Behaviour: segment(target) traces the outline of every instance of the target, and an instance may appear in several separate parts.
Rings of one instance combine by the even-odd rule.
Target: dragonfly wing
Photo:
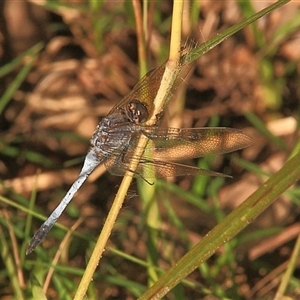
[[[166,62],[157,68],[150,71],[139,81],[130,93],[126,96],[118,103],[113,107],[109,114],[109,115],[119,110],[127,110],[127,104],[133,100],[137,100],[141,102],[147,108],[148,116],[152,115],[154,108],[154,100],[160,87],[162,80],[163,75],[166,67]],[[173,93],[189,72],[193,64],[191,63],[187,64],[183,63],[181,66],[181,70],[173,86],[169,92],[169,96],[172,96]]]
[[[191,166],[170,162],[166,162],[158,160],[153,160],[142,158],[139,162],[137,166],[136,170],[130,170],[130,163],[136,159],[132,156],[128,155],[128,151],[121,160],[120,157],[115,157],[105,161],[105,165],[111,174],[118,176],[123,176],[126,171],[132,171],[134,177],[158,178],[167,177],[181,176],[188,175],[194,176],[199,175],[209,176],[232,177],[227,175],[220,173]]]
[[[158,177],[156,178],[165,177],[184,176],[188,175],[193,176],[200,175],[209,176],[228,177],[232,177],[227,175],[220,173],[191,166],[171,162],[167,162],[156,160],[141,160],[139,166],[138,172],[140,173],[145,177]]]
[[[126,147],[122,148],[122,151],[115,150],[111,157],[105,161],[105,165],[109,172],[114,175],[123,176],[126,171],[130,171],[130,165],[131,161],[138,160],[137,169],[133,172],[135,177],[143,176],[146,177],[169,177],[185,175],[228,176],[223,174],[190,166],[169,162],[165,162],[162,160],[175,160],[193,158],[199,157],[210,154],[220,154],[238,150],[250,145],[252,141],[251,137],[239,130],[230,128],[190,128],[184,129],[170,128],[164,129],[154,126],[143,126],[135,125],[130,141]],[[147,146],[140,160],[135,154],[140,134],[146,135],[149,139]]]
[[[120,157],[114,156],[104,162],[104,164],[106,168],[112,175],[119,176],[123,176],[128,169],[129,171],[129,164],[123,163]]]
[[[152,113],[154,108],[153,101],[159,88],[160,84],[165,68],[165,64],[163,64],[156,69],[150,71],[136,84],[132,91],[113,107],[109,114],[113,113],[120,109],[126,109],[126,105],[131,101],[136,99],[142,102],[147,108],[148,114]]]
[[[230,177],[230,176],[220,173],[202,169],[195,167],[176,163],[172,162],[167,162],[155,159],[149,159],[144,156],[139,160],[134,154],[130,146],[128,150],[121,155],[112,157],[104,162],[105,166],[111,174],[118,176],[123,176],[126,171],[132,171],[134,177],[145,177],[154,178],[180,176],[188,175],[197,176],[195,175],[213,176]],[[134,160],[138,160],[138,162],[136,170],[131,170],[130,165]]]
[[[246,147],[252,144],[252,138],[241,130],[230,128],[209,128],[211,127],[203,128],[187,128],[183,129],[171,128],[162,129],[158,127],[152,127],[144,127],[143,133],[150,139],[147,146],[144,156],[148,158],[177,160],[201,157],[211,154],[220,154],[235,151]]]

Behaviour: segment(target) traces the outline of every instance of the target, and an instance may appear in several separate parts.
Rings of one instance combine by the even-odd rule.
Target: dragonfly
[[[211,154],[223,154],[244,148],[252,144],[252,138],[244,132],[238,129],[221,127],[185,128],[163,128],[157,125],[150,126],[145,124],[153,112],[154,108],[154,99],[158,91],[166,65],[166,63],[146,74],[137,84],[129,94],[113,107],[109,114],[100,121],[90,141],[90,148],[86,156],[80,173],[64,197],[55,209],[34,235],[27,248],[26,254],[32,253],[45,237],[57,221],[78,190],[96,167],[103,163],[108,171],[113,175],[122,176],[128,171],[132,173],[132,176],[146,178],[179,176],[186,175],[198,175],[231,177],[224,174],[179,163],[173,161],[202,157]],[[143,134],[148,140],[147,145],[140,156],[135,155],[139,139]],[[172,94],[189,71],[190,67],[182,66],[182,71],[169,93]],[[130,169],[130,162],[137,160],[137,167],[134,171]]]

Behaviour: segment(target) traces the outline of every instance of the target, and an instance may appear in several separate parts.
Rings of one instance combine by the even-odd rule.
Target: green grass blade
[[[18,279],[16,266],[14,262],[15,261],[12,255],[12,253],[11,246],[8,245],[7,238],[5,236],[1,226],[0,227],[0,253],[2,260],[2,261],[5,266],[6,272],[6,276],[8,276],[11,284],[12,289],[14,290],[14,294],[16,297],[16,299],[21,299],[19,300],[25,299]]]
[[[300,178],[300,153],[288,161],[280,171],[275,174],[243,203],[212,230],[200,242],[161,277],[159,281],[154,284],[150,289],[139,298],[140,300],[151,299],[159,299],[167,293],[183,279],[217,251],[222,246],[249,224],[269,206],[274,201],[295,182]]]
[[[10,73],[11,72],[23,63],[25,57],[29,55],[30,56],[37,54],[43,47],[44,45],[42,42],[38,43],[29,49],[27,50],[16,58],[6,64],[0,68],[0,78]]]
[[[35,57],[41,49],[42,48],[42,44],[40,43],[35,46],[35,47],[31,48],[29,52],[27,54],[30,58],[26,64],[25,64],[12,82],[6,90],[0,99],[0,113],[1,115],[3,111],[6,106],[7,105],[14,94],[21,85],[22,83],[26,78],[34,63],[34,59]],[[1,72],[5,72],[4,73],[8,71],[8,69],[5,70]],[[10,67],[11,69],[14,65]]]
[[[197,59],[225,40],[245,27],[256,21],[260,18],[287,3],[291,1],[289,0],[283,0],[277,2],[270,6],[269,6],[243,21],[225,30],[221,33],[216,35],[216,36],[204,43],[198,47],[196,47],[187,54],[185,58],[185,63],[189,63]]]

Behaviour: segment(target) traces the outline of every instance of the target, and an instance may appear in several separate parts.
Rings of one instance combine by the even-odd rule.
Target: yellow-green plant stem
[[[143,21],[141,3],[139,0],[132,0],[133,7],[135,16],[136,26],[137,41],[138,53],[139,64],[140,78],[146,74],[147,69],[147,65],[146,42],[145,33],[143,25]],[[146,2],[143,9],[144,17],[145,18],[147,10],[147,2]]]
[[[297,261],[299,257],[300,249],[300,234],[299,234],[290,260],[287,267],[286,271],[283,276],[281,282],[275,295],[274,300],[279,300],[285,298],[283,297],[286,289],[289,283],[294,270],[296,265],[297,265]]]
[[[85,295],[96,268],[98,265],[104,251],[107,242],[125,198],[130,185],[132,181],[133,173],[128,171],[125,175],[123,179],[115,199],[110,210],[107,218],[93,251],[84,274],[77,290],[74,300],[81,300]],[[170,91],[180,71],[180,67],[179,63],[174,60],[168,65],[167,63],[160,87],[154,100],[155,109],[152,116],[147,124],[152,125],[156,120],[156,116],[164,105],[169,97]],[[148,140],[146,136],[141,136],[138,143],[136,152],[133,156],[137,157],[141,157],[143,153],[143,149],[146,147]],[[136,159],[130,163],[129,170],[136,170],[139,161]],[[177,58],[180,58],[180,52]]]
[[[147,260],[149,267],[147,268],[148,276],[148,285],[151,286],[158,278],[158,274],[156,269],[158,253],[157,254],[158,236],[158,229],[160,226],[160,215],[157,201],[155,201],[155,191],[156,187],[153,183],[151,186],[145,182],[141,182],[139,183],[141,198],[143,201],[146,213],[147,235]],[[183,0],[174,1],[172,17],[171,31],[170,50],[169,57],[165,72],[169,72],[168,69],[172,63],[171,72],[175,70],[181,71],[178,67],[180,63],[181,49],[182,13],[183,15]],[[166,99],[161,100],[162,106],[158,102],[159,97],[154,100],[155,110],[153,117],[161,111],[162,107],[164,107]],[[161,91],[161,96],[168,95],[168,91]],[[172,87],[173,83],[163,85],[160,87]],[[167,75],[167,79],[169,80],[171,76]],[[176,79],[177,75],[173,78]],[[154,121],[156,121],[155,117]]]
[[[183,7],[184,1],[182,0],[175,0],[173,6],[172,20],[171,29],[170,51],[169,56],[169,60],[178,63],[180,59],[181,49],[181,43],[182,23]]]
[[[74,298],[74,300],[79,300],[83,299],[85,295],[96,268],[98,265],[103,253],[105,249],[106,244],[114,225],[117,217],[122,206],[128,189],[131,183],[133,174],[131,172],[127,172],[127,176],[125,175],[123,179],[119,189],[108,215],[105,223],[98,239],[94,248],[91,256]]]

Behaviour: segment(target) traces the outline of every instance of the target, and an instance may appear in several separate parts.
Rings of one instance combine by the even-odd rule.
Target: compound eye
[[[148,118],[149,114],[147,109],[145,105],[140,101],[136,99],[135,99],[131,101],[130,101],[127,106],[127,115],[130,121],[136,123],[134,124],[139,124],[145,122]]]

